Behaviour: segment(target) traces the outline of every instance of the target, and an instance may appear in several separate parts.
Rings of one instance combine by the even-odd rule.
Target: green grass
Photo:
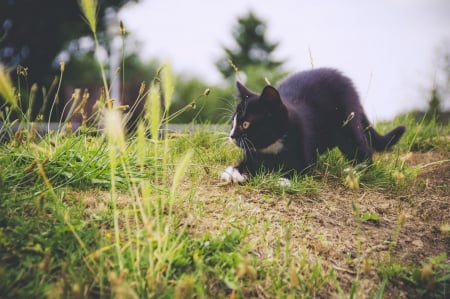
[[[416,122],[412,117],[406,116],[378,126],[382,132],[400,123],[408,127],[407,133],[393,152],[378,154],[371,166],[353,168],[336,149],[321,157],[309,175],[294,177],[290,186],[279,186],[280,174],[260,174],[243,186],[224,186],[216,179],[224,166],[237,162],[240,151],[227,143],[225,134],[209,132],[207,126],[193,133],[160,136],[157,128],[166,126],[164,118],[170,118],[169,111],[155,113],[154,106],[148,104],[146,116],[135,134],[127,137],[115,117],[102,133],[95,135],[85,128],[76,133],[51,133],[41,138],[25,130],[10,136],[10,140],[0,146],[1,183],[0,248],[2,252],[0,271],[3,278],[0,284],[1,293],[8,297],[108,297],[112,296],[182,298],[187,294],[197,297],[299,297],[307,298],[336,294],[341,297],[356,296],[362,292],[360,277],[365,266],[358,266],[356,279],[349,285],[341,281],[339,274],[320,254],[333,247],[325,234],[316,234],[312,243],[317,253],[311,254],[308,241],[294,243],[291,235],[296,230],[311,231],[309,215],[302,216],[296,225],[286,220],[279,223],[262,215],[247,215],[245,204],[239,202],[239,189],[248,194],[257,194],[263,205],[273,205],[281,201],[302,206],[302,200],[314,201],[326,195],[323,191],[338,187],[348,191],[353,204],[356,234],[361,235],[364,224],[380,225],[380,213],[360,210],[359,198],[366,193],[381,192],[401,197],[416,181],[421,167],[407,165],[403,157],[412,151],[447,151],[449,128],[430,121]],[[392,230],[393,238],[389,246],[389,258],[377,265],[380,280],[369,295],[380,298],[391,281],[405,281],[420,294],[435,296],[445,294],[449,279],[445,257],[431,257],[420,265],[405,265],[392,258],[403,224],[400,219]],[[205,201],[213,197],[214,213],[222,212],[229,222],[215,221],[209,229],[191,230],[189,219],[208,218],[211,207]],[[431,278],[422,278],[423,266],[432,264],[433,270]],[[159,91],[148,96],[148,101],[158,102]],[[218,202],[229,197],[232,203],[230,208]],[[6,127],[13,124],[7,117],[2,120]],[[356,255],[361,255],[362,244],[358,243]],[[24,114],[22,123],[32,125]],[[426,279],[433,280],[433,289],[427,283]],[[204,188],[210,193],[198,195]]]
[[[223,224],[221,229],[193,233],[189,226],[189,217],[200,218],[206,213],[208,196],[196,194],[209,183],[210,197],[231,196],[226,188],[239,189],[260,195],[267,205],[284,199],[289,204],[299,196],[322,197],[322,189],[337,185],[354,193],[355,198],[372,190],[402,195],[407,185],[416,183],[418,169],[402,163],[401,158],[417,140],[429,140],[433,149],[442,150],[442,142],[438,137],[448,130],[444,127],[427,130],[428,124],[409,124],[409,132],[396,152],[380,155],[369,168],[352,169],[339,153],[334,151],[321,157],[311,176],[295,177],[290,187],[279,187],[277,174],[263,174],[254,178],[245,186],[223,187],[216,178],[223,168],[237,159],[239,152],[228,144],[222,134],[203,131],[159,139],[137,134],[120,142],[120,138],[112,141],[110,136],[82,134],[51,134],[35,140],[13,141],[1,145],[1,185],[0,246],[2,253],[0,270],[2,294],[8,297],[93,297],[127,296],[134,297],[183,298],[187,294],[197,297],[314,297],[334,293],[344,297],[350,294],[357,295],[361,288],[356,279],[350,288],[341,284],[336,271],[319,256],[311,257],[306,240],[302,245],[292,243],[293,224],[287,222],[281,225],[278,236],[271,236],[268,229],[275,224],[269,219],[263,222],[255,216]],[[397,262],[385,262],[377,266],[380,274],[379,294],[383,294],[387,281],[404,280],[423,294],[444,294],[443,287],[448,287],[448,268],[442,259],[434,259],[434,266],[442,278],[436,278],[437,291],[431,293],[419,276],[420,266],[402,265],[399,270],[393,270]],[[360,226],[380,215],[356,211],[355,218],[361,219]],[[350,172],[359,182],[359,189],[349,188],[345,182]],[[331,246],[325,237],[316,236],[315,246],[327,248]],[[253,252],[256,242],[261,247],[263,258]],[[302,230],[308,231],[308,219],[304,218]],[[237,206],[226,212],[231,214],[243,207]],[[401,180],[394,174],[399,172],[405,175]],[[255,234],[261,238],[254,242]]]
[[[154,112],[154,105],[148,105],[146,116],[134,134],[125,136],[120,114],[107,116],[113,118],[102,133],[93,134],[84,127],[79,132],[53,133],[40,137],[24,130],[11,136],[11,140],[1,144],[0,200],[0,252],[1,294],[7,297],[119,297],[183,298],[188,294],[193,297],[292,297],[313,298],[333,294],[343,298],[365,296],[381,298],[388,288],[401,280],[418,295],[437,297],[447,294],[449,269],[444,256],[430,257],[419,264],[407,264],[397,260],[395,252],[405,221],[401,212],[391,230],[392,238],[388,246],[387,257],[374,266],[380,280],[366,293],[362,284],[366,266],[374,263],[364,257],[362,236],[366,226],[380,226],[384,221],[379,212],[364,210],[362,199],[366,194],[381,193],[401,198],[410,195],[407,189],[416,184],[422,166],[411,166],[405,157],[412,151],[447,151],[449,147],[449,129],[430,120],[417,123],[412,117],[404,116],[391,123],[379,124],[381,132],[401,123],[409,127],[406,135],[392,152],[378,154],[371,166],[353,168],[336,149],[321,157],[309,175],[294,177],[290,186],[279,186],[280,174],[260,174],[243,186],[224,186],[218,179],[219,173],[228,165],[237,162],[240,151],[228,143],[225,134],[208,131],[208,126],[194,132],[160,136],[158,129],[167,125],[169,111]],[[294,218],[282,219],[287,210],[318,202],[327,207],[330,192],[343,193],[352,203],[350,211],[355,223],[352,228],[357,236],[355,257],[363,261],[354,265],[352,282],[345,280],[325,256],[333,250],[333,244],[326,232],[313,233],[312,215],[304,214]],[[286,204],[280,219],[275,220],[276,215],[253,214],[251,206],[243,198],[257,202],[256,207]],[[147,101],[158,102],[159,92],[152,92]],[[430,277],[420,274],[432,264]],[[294,237],[300,232],[306,232],[309,239]],[[25,114],[20,121],[31,126]],[[13,124],[4,118],[5,127]]]

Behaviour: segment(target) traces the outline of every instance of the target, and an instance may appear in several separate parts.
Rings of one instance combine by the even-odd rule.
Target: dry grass
[[[246,241],[252,247],[251,252],[263,261],[272,258],[280,240],[286,233],[286,229],[290,230],[289,251],[293,254],[306,252],[309,260],[321,259],[326,268],[334,268],[343,289],[348,290],[353,281],[359,276],[361,285],[360,290],[366,298],[380,282],[379,278],[378,267],[389,260],[397,260],[403,263],[417,265],[428,257],[436,256],[443,252],[447,252],[450,245],[450,239],[438,230],[450,217],[450,195],[448,183],[450,179],[450,163],[444,153],[434,152],[425,153],[413,153],[408,163],[412,165],[425,165],[420,174],[417,185],[398,194],[394,194],[368,189],[362,190],[357,194],[337,183],[323,184],[317,194],[309,195],[285,194],[279,195],[255,191],[251,187],[234,185],[217,188],[217,181],[211,180],[202,183],[197,194],[197,204],[203,212],[196,216],[190,215],[190,232],[195,235],[218,232],[234,226],[247,229],[250,233]],[[360,213],[369,212],[381,215],[378,222],[360,222],[353,209],[356,204]],[[390,251],[389,243],[394,237],[400,214],[405,214],[406,220],[400,229],[396,246]],[[404,286],[400,285],[387,291],[386,296],[407,297]]]
[[[388,192],[367,188],[354,192],[336,181],[320,184],[319,190],[311,193],[273,192],[246,185],[223,185],[215,175],[205,173],[192,184],[186,179],[183,185],[187,198],[179,204],[176,212],[183,217],[182,224],[186,225],[188,234],[195,238],[207,235],[219,235],[234,228],[247,232],[241,246],[249,248],[248,253],[258,260],[257,266],[263,268],[273,264],[286,272],[291,271],[290,263],[294,265],[303,259],[311,265],[320,260],[325,271],[332,269],[344,293],[348,293],[354,282],[359,281],[355,294],[359,298],[368,298],[380,285],[380,268],[388,263],[396,262],[406,265],[418,265],[426,259],[448,251],[450,240],[440,229],[450,218],[450,195],[448,183],[450,179],[450,164],[444,152],[414,152],[405,157],[408,165],[422,167],[416,184],[399,192]],[[246,294],[250,297],[267,297],[266,291],[274,282],[269,275],[257,280]],[[399,280],[389,285],[383,294],[387,298],[407,298],[410,286]],[[94,196],[84,195],[90,213],[105,206],[109,196],[105,193],[99,192]],[[315,296],[323,298],[338,297],[339,293],[335,284],[329,283]],[[367,212],[379,215],[379,221],[363,221],[357,216]],[[119,206],[126,206],[127,198],[119,197],[118,202]],[[406,217],[404,223],[399,224],[399,217]]]

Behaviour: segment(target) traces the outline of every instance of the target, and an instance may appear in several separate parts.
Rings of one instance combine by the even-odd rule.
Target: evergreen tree
[[[284,61],[277,61],[272,58],[273,53],[279,44],[267,41],[265,34],[266,34],[266,23],[260,19],[251,12],[245,16],[238,19],[238,23],[233,29],[232,34],[237,46],[236,48],[232,48],[224,47],[225,57],[219,60],[216,64],[219,70],[225,78],[232,78],[235,73],[234,65],[240,70],[244,71],[251,67],[261,67],[268,70],[274,69],[280,66]]]
[[[438,90],[436,86],[434,86],[431,91],[430,99],[428,103],[428,108],[427,115],[429,118],[433,118],[438,119],[441,113],[441,101],[440,97],[438,93]]]

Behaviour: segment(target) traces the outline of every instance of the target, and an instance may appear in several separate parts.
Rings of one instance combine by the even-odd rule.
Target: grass
[[[125,135],[122,113],[108,104],[110,99],[102,99],[104,130],[93,135],[89,128],[83,127],[77,132],[65,131],[39,136],[33,131],[33,122],[20,110],[22,101],[2,67],[0,77],[0,95],[7,100],[8,114],[2,116],[4,134],[10,138],[0,145],[0,277],[0,297],[101,298],[250,298],[379,298],[402,297],[445,298],[450,292],[450,268],[446,254],[449,239],[448,154],[450,148],[449,127],[424,119],[418,122],[409,115],[376,126],[383,132],[401,123],[409,130],[392,152],[376,154],[373,165],[366,168],[352,168],[337,150],[322,155],[310,175],[293,178],[291,186],[278,186],[280,174],[261,174],[244,185],[225,185],[218,179],[221,171],[238,160],[239,150],[228,143],[223,133],[209,131],[208,125],[192,133],[162,134],[172,116],[184,111],[170,112],[172,92],[176,87],[169,67],[162,68],[146,96],[146,111],[134,134]],[[16,113],[25,129],[12,133],[12,113]],[[95,33],[91,15],[86,18]],[[162,106],[160,88],[165,99]]]
[[[449,270],[444,247],[437,246],[437,254],[413,260],[402,260],[398,247],[404,237],[405,223],[401,212],[372,210],[365,199],[379,196],[395,205],[413,208],[423,187],[419,177],[423,166],[413,165],[406,159],[413,149],[426,143],[425,152],[446,152],[448,145],[448,128],[435,124],[419,123],[403,118],[410,130],[394,152],[377,155],[374,164],[368,168],[353,170],[336,150],[321,157],[310,176],[295,177],[291,186],[281,187],[277,184],[280,175],[268,174],[257,176],[245,185],[222,185],[217,177],[221,170],[238,159],[239,151],[227,143],[224,135],[203,130],[192,133],[147,137],[146,131],[152,130],[151,121],[139,125],[138,133],[127,138],[121,134],[122,127],[116,127],[97,136],[82,132],[75,134],[54,133],[38,138],[12,136],[12,141],[1,144],[1,216],[0,245],[2,253],[0,272],[3,278],[0,286],[4,297],[36,297],[132,297],[185,298],[187,293],[194,297],[327,297],[333,295],[340,297],[386,297],[401,284],[403,293],[437,297],[448,294]],[[335,247],[336,235],[328,222],[350,233],[351,240],[345,259],[335,260],[341,253]],[[381,255],[373,256],[366,251],[384,240],[369,240],[364,236],[383,227],[389,241]],[[343,204],[349,203],[344,221],[333,214],[340,209],[338,199]],[[353,179],[358,187],[348,184]]]

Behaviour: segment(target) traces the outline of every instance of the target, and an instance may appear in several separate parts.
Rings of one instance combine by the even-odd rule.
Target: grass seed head
[[[173,178],[172,186],[171,191],[171,195],[174,196],[176,191],[176,190],[180,184],[190,164],[193,155],[193,151],[189,150],[184,156],[181,160],[176,168]]]
[[[69,134],[71,134],[73,130],[72,129],[72,124],[69,120],[66,124],[66,132]]]
[[[190,275],[185,275],[182,279],[178,281],[176,285],[174,298],[176,299],[185,298],[190,298],[192,295],[193,290],[195,282],[194,278]]]
[[[92,32],[94,33],[96,32],[97,22],[97,0],[80,0],[79,3],[82,12]]]
[[[161,77],[164,96],[165,110],[168,111],[170,107],[174,91],[175,81],[172,71],[171,65],[167,62],[162,70]]]
[[[420,278],[426,285],[427,289],[432,289],[435,281],[434,280],[434,273],[433,268],[431,264],[424,264],[420,271]]]
[[[20,76],[24,76],[22,77],[27,78],[28,76],[28,68],[26,67],[21,66],[23,65],[18,65],[16,69],[17,75]]]
[[[402,185],[405,181],[405,175],[401,172],[396,170],[396,171],[393,172],[393,176],[396,184],[398,185]]]
[[[107,136],[110,141],[110,145],[114,145],[118,147],[122,152],[125,151],[126,146],[125,139],[124,129],[123,128],[122,114],[119,110],[104,109],[103,123],[104,123],[105,132]]]
[[[4,65],[0,64],[0,97],[2,97],[6,102],[10,104],[13,109],[17,109],[18,105],[17,100],[14,94],[14,89],[9,73],[7,69]]]
[[[161,107],[160,90],[159,92],[160,86],[158,82],[154,81],[151,86],[147,97],[146,104],[146,115],[145,113],[147,119],[150,123],[150,132],[153,140],[157,140],[159,137],[159,132],[161,121]]]
[[[252,266],[247,258],[244,258],[242,262],[238,267],[237,270],[236,275],[238,279],[242,279],[245,277],[252,281],[256,280],[257,276],[257,272],[255,268]]]
[[[289,273],[291,286],[294,288],[297,288],[299,286],[299,282],[297,273],[296,269],[292,266],[291,268],[290,266]]]
[[[141,168],[141,172],[142,171],[144,170],[145,162],[145,158],[146,154],[145,149],[145,138],[146,140],[145,133],[145,129],[143,121],[139,121],[137,129],[137,158],[138,164]]]
[[[440,227],[440,232],[445,236],[450,236],[450,224],[448,223],[443,223]]]
[[[347,175],[344,180],[344,184],[350,189],[354,191],[358,191],[359,189],[359,177],[355,170],[352,168],[348,168],[350,169],[345,169],[345,172],[347,172]]]
[[[398,217],[398,222],[400,226],[403,226],[405,223],[407,219],[407,217],[405,213],[404,212],[400,212],[399,216]]]
[[[143,80],[143,83],[142,81],[139,89],[139,93],[138,94],[140,98],[144,93],[146,86],[145,82]]]
[[[34,83],[31,87],[30,93],[31,92],[32,94],[36,94],[37,90],[38,92],[38,87],[37,83]]]
[[[122,36],[126,36],[127,33],[122,20],[120,20],[119,24],[120,32]]]

